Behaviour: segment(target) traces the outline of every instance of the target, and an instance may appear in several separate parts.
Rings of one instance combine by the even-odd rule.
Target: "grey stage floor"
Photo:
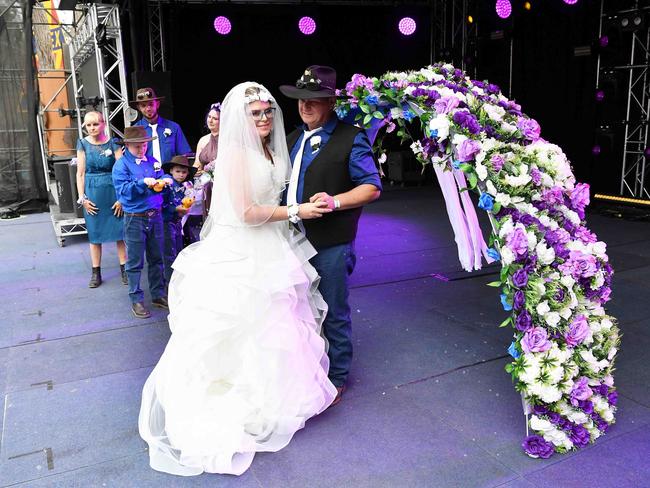
[[[161,354],[169,335],[165,314],[157,310],[149,321],[131,316],[126,288],[121,285],[114,246],[105,247],[103,285],[95,291],[87,288],[90,266],[86,237],[69,238],[64,248],[58,248],[48,214],[35,214],[0,223],[0,278],[2,297],[0,328],[0,389],[4,397],[0,459],[0,485],[39,487],[156,487],[199,486],[258,487],[594,487],[650,486],[650,332],[650,225],[591,212],[587,222],[606,243],[616,272],[610,312],[620,319],[623,336],[616,377],[620,395],[618,422],[602,440],[578,453],[537,460],[526,457],[519,448],[525,432],[520,400],[503,368],[512,331],[496,327],[505,317],[495,289],[484,286],[493,279],[494,266],[472,274],[461,271],[444,206],[434,187],[390,189],[364,213],[357,245],[359,257],[351,299],[354,317],[355,358],[349,388],[342,403],[309,422],[282,452],[257,454],[250,470],[240,477],[209,475],[181,479],[150,470],[145,446],[136,429],[142,383]]]

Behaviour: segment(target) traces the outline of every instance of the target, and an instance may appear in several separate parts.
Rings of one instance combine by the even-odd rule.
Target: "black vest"
[[[302,203],[308,202],[310,197],[319,192],[325,192],[332,196],[349,191],[355,187],[349,172],[349,158],[355,137],[360,132],[359,128],[339,121],[336,126],[330,138],[308,167],[304,176],[303,196]],[[352,242],[356,237],[358,221],[362,211],[362,207],[345,210],[336,210],[317,219],[302,220],[308,240],[317,249]],[[291,150],[302,133],[303,129],[296,129],[287,136],[288,147]]]

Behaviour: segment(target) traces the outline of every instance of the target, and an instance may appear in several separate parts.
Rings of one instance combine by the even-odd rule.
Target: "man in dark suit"
[[[323,327],[325,335],[329,343],[330,379],[337,388],[338,394],[332,405],[339,402],[344,391],[352,360],[351,317],[349,301],[349,278],[354,268],[356,260],[354,245],[358,223],[364,205],[378,199],[382,186],[368,137],[362,129],[339,121],[334,111],[336,96],[336,71],[331,67],[314,65],[307,68],[294,85],[283,85],[278,88],[285,96],[298,100],[298,111],[304,125],[287,135],[287,140],[293,167],[287,193],[290,220],[303,229],[308,239],[319,253],[310,261],[321,277],[319,289],[329,308]],[[297,203],[325,201],[333,211],[318,219],[301,221],[297,215]]]

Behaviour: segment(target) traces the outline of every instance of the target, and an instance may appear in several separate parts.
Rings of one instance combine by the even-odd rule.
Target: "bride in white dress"
[[[241,474],[251,465],[255,452],[276,451],[287,445],[295,432],[305,426],[305,421],[326,409],[338,393],[327,377],[329,363],[320,327],[328,308],[317,290],[318,276],[308,260],[316,253],[303,235],[292,229],[287,219],[297,211],[300,219],[317,218],[329,211],[322,203],[303,203],[296,209],[279,205],[290,170],[281,110],[270,93],[260,84],[248,82],[235,86],[224,99],[221,115],[221,130],[210,213],[200,241],[183,250],[175,261],[169,292],[171,337],[163,354],[144,386],[139,421],[139,434],[148,443],[151,468],[176,475],[197,475],[203,472]]]

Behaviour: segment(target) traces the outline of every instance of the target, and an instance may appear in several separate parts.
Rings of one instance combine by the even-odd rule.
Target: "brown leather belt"
[[[152,217],[160,213],[160,211],[158,208],[150,209],[149,209],[144,212],[138,213],[132,213],[124,212],[125,217],[126,216],[135,217]]]

